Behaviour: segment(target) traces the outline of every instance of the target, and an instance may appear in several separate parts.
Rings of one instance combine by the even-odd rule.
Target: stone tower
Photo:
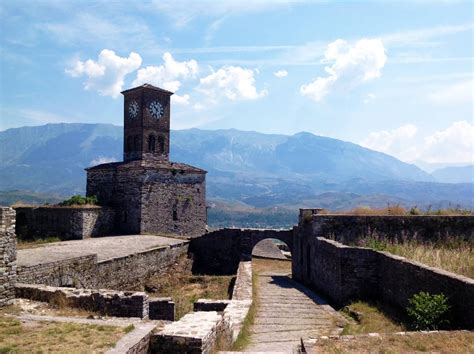
[[[205,181],[206,171],[186,164],[169,161],[170,141],[170,98],[173,93],[148,84],[146,84],[121,92],[124,96],[124,161],[103,164],[87,168],[87,196],[97,196],[100,206],[111,208],[114,212],[113,227],[115,234],[168,234],[188,236],[200,236],[206,231],[207,218]]]
[[[145,84],[134,88],[123,91],[124,99],[124,161],[140,160],[150,158],[158,160],[168,160],[169,156],[170,134],[170,98],[173,93],[149,84]]]

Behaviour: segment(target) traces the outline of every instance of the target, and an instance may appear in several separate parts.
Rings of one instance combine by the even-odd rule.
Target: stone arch
[[[284,243],[288,246],[289,251],[293,254],[293,230],[254,230],[248,229],[250,230],[241,230],[241,248],[242,254],[246,255],[250,257],[252,253],[252,251],[256,244],[265,239],[275,239],[280,241]]]
[[[155,152],[156,150],[156,138],[154,134],[150,134],[148,138],[148,151],[151,152]]]
[[[137,134],[135,137],[134,135],[133,146],[134,151],[140,151],[140,138]]]
[[[133,145],[134,141],[133,140],[133,136],[129,136],[127,137],[126,146],[128,152],[129,152],[133,150]]]
[[[291,260],[292,255],[287,244],[283,241],[271,238],[267,238],[260,241],[256,243],[252,250],[251,254],[252,258],[260,258],[273,259],[278,260],[287,261]]]

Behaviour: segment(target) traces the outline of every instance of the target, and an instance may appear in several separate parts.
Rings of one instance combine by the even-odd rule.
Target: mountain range
[[[348,209],[359,205],[384,206],[388,203],[412,206],[437,208],[458,205],[465,208],[474,208],[474,182],[472,178],[472,167],[467,167],[463,177],[457,170],[439,171],[430,174],[414,165],[403,162],[389,155],[371,150],[352,143],[304,132],[290,136],[233,130],[207,130],[192,129],[171,131],[171,160],[188,163],[207,170],[208,200],[218,206],[226,205],[241,209],[272,208],[324,207],[334,210]],[[99,163],[122,160],[123,127],[104,124],[61,123],[32,127],[15,128],[0,132],[0,190],[7,191],[18,190],[60,195],[83,194],[85,190],[85,168]],[[463,182],[468,183],[439,183],[438,181]]]

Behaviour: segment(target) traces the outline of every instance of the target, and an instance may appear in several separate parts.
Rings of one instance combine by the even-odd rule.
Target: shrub
[[[96,205],[98,204],[98,200],[96,196],[82,197],[84,196],[79,195],[75,195],[64,201],[58,204],[61,206],[65,206],[84,205]]]
[[[429,294],[431,293],[421,291],[417,294],[414,294],[409,300],[409,305],[407,308],[407,312],[410,318],[412,319],[414,327],[418,330],[437,330],[440,326],[449,324],[449,322],[446,318],[448,312],[450,308],[447,297],[443,294]]]

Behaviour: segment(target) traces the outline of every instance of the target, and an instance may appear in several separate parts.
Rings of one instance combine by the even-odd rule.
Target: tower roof
[[[147,83],[144,84],[130,89],[125,90],[121,92],[122,94],[127,93],[133,91],[147,89],[158,91],[165,94],[171,95],[175,94],[173,92],[160,88]]]

